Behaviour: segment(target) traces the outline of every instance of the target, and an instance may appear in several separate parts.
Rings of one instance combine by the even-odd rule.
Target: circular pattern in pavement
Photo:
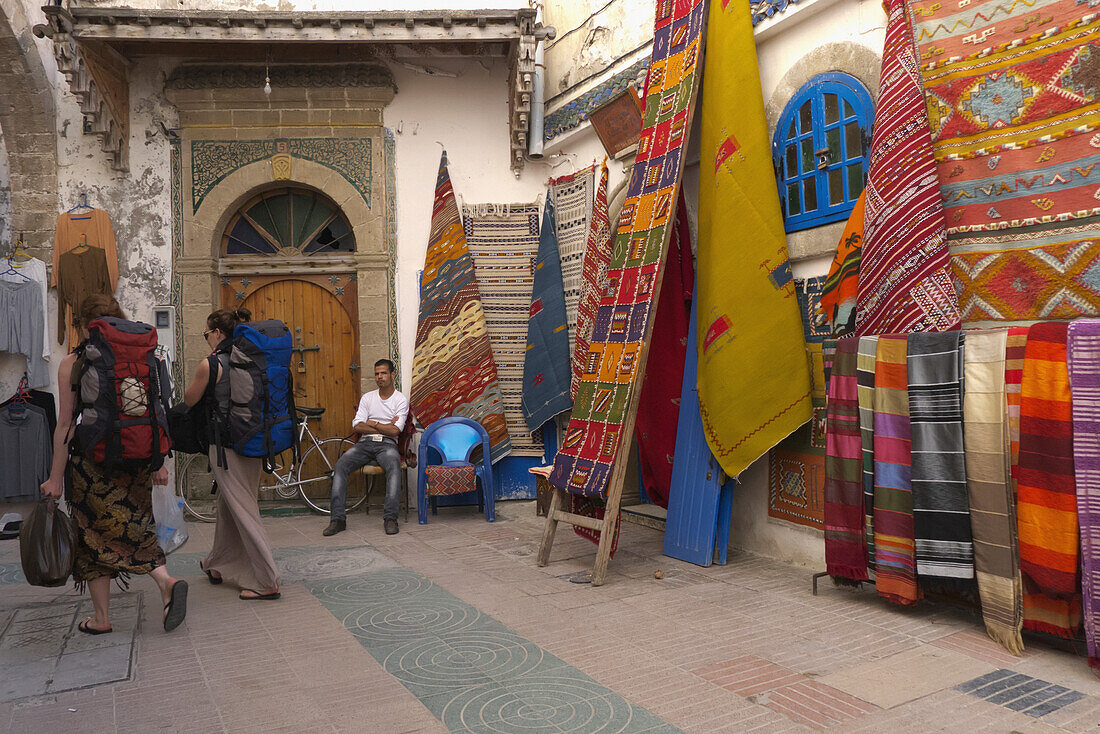
[[[387,570],[371,573],[368,577],[351,580],[342,580],[314,585],[312,589],[313,593],[326,603],[362,605],[374,605],[394,600],[406,600],[433,588],[434,584],[429,580],[414,573],[400,570]]]
[[[364,547],[300,553],[280,558],[278,564],[283,582],[293,582],[350,577],[395,566],[394,562],[373,548]]]
[[[457,600],[433,598],[427,599],[413,597],[404,600],[398,605],[373,606],[355,610],[343,618],[344,626],[367,645],[387,645],[465,629],[473,625],[481,615],[477,610]]]
[[[442,688],[461,686],[466,687],[492,679],[505,680],[529,673],[542,662],[544,655],[541,649],[512,633],[504,632],[466,630],[459,634],[447,634],[443,639],[433,638],[414,641],[391,652],[384,660],[386,671],[407,683],[423,686],[438,686]]]

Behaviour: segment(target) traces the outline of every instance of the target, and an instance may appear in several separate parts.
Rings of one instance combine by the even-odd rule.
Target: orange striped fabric
[[[1073,455],[1073,424],[1066,354],[1068,324],[1048,322],[1033,325],[1028,332],[1021,383],[1019,461],[1017,475],[1017,514],[1021,568],[1025,582],[1024,605],[1024,627],[1069,637],[1080,623],[1080,600],[1078,568],[1079,537]]]

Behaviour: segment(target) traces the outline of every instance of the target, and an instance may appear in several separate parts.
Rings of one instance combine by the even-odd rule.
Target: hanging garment
[[[0,351],[23,354],[27,359],[27,370],[28,386],[32,388],[47,387],[50,382],[49,370],[43,354],[42,341],[45,335],[42,329],[41,300],[39,284],[33,281],[13,282],[0,280],[0,314],[6,314],[0,322]]]
[[[906,333],[914,331],[939,331],[958,328],[960,322],[956,292],[948,270],[948,255],[940,193],[932,150],[927,113],[916,70],[918,63],[908,31],[905,0],[887,0],[888,17],[879,96],[876,108],[866,194],[864,236],[860,259],[856,324],[859,334]]]
[[[858,290],[860,261],[863,235],[866,191],[864,190],[857,199],[841,236],[837,251],[824,284],[820,302],[820,313],[827,322],[832,333],[839,336],[855,332],[856,301]]]
[[[893,334],[878,337],[874,399],[875,510],[874,514],[876,589],[881,596],[897,604],[910,605],[920,600],[921,594],[916,578],[915,536],[911,482],[911,434],[907,386],[907,337]]]
[[[659,4],[645,97],[647,114],[619,223],[614,250],[617,266],[607,270],[608,292],[600,306],[572,414],[549,481],[558,488],[586,496],[605,497],[614,464],[625,459],[630,440],[622,429],[633,422],[640,388],[637,380],[650,331],[653,304],[672,225],[682,171],[684,147],[698,79],[697,68],[702,40],[706,4],[701,0],[686,0],[677,4]]]
[[[574,400],[587,357],[596,314],[606,286],[606,274],[611,258],[612,237],[608,214],[607,190],[608,172],[605,161],[601,166],[600,181],[596,192],[581,271],[581,292],[577,308],[576,325],[572,361],[571,396]]]
[[[1012,327],[1007,330],[1005,356],[1005,374],[1008,434],[1010,443],[1010,471],[1014,486],[1019,461],[1021,385],[1028,327]]]
[[[595,165],[549,181],[548,198],[554,205],[552,224],[556,238],[568,328],[568,346],[571,356],[574,345],[578,306],[583,289],[582,268],[590,228],[589,220],[592,213],[595,189]]]
[[[529,313],[523,371],[521,406],[528,429],[534,431],[558,414],[571,408],[572,402],[569,392],[571,373],[569,355],[569,339],[561,271],[554,225],[554,203],[549,199],[545,206],[540,230],[538,254],[533,269],[533,285]]]
[[[32,405],[19,410],[10,406],[0,409],[0,481],[0,502],[24,502],[37,500],[40,496],[40,486],[48,478],[51,466],[53,445],[45,413]]]
[[[50,358],[48,301],[47,297],[47,277],[45,263],[37,258],[31,258],[25,261],[10,259],[6,261],[0,261],[0,270],[6,271],[10,266],[11,272],[0,273],[0,280],[4,280],[18,283],[29,279],[38,284],[42,303],[42,356],[46,359]]]
[[[822,345],[822,355],[824,379],[827,390],[830,383],[832,366],[836,350],[837,340],[832,338],[823,340]],[[828,399],[828,392],[825,398]]]
[[[858,581],[868,580],[867,548],[864,541],[865,518],[862,486],[861,441],[857,389],[857,361],[858,337],[838,339],[831,372],[826,424],[825,543],[827,572],[835,579]]]
[[[57,276],[62,255],[84,244],[102,249],[106,260],[110,288],[108,292],[113,293],[117,285],[119,277],[116,243],[109,215],[104,210],[94,209],[60,214],[57,219],[53,253],[51,286],[57,285]]]
[[[1068,332],[1067,353],[1072,402],[1073,426],[1073,452],[1080,538],[1083,614],[1089,666],[1100,669],[1100,319],[1076,320],[1070,324]]]
[[[863,501],[865,517],[865,538],[869,563],[873,565],[874,559],[874,395],[878,337],[874,336],[859,337],[856,370],[859,423],[861,441]]]
[[[1025,582],[1024,611],[1024,628],[1070,637],[1080,623],[1080,604],[1078,566],[1078,547],[1079,539],[1073,457],[1072,408],[1066,354],[1068,325],[1063,322],[1042,322],[1029,327],[1021,387],[1020,450],[1017,477],[1017,516],[1021,566]]]
[[[465,206],[462,213],[467,245],[473,261],[504,407],[513,456],[544,456],[545,450],[540,434],[528,428],[521,405],[529,309],[532,300],[533,278],[532,264],[537,256],[539,245],[539,208],[537,203],[518,204],[486,204]]]
[[[681,191],[656,310],[650,352],[642,384],[635,429],[643,483],[647,494],[652,502],[667,509],[672,476],[673,458],[675,451],[681,389],[683,381],[694,280],[694,274],[686,205]]]
[[[701,132],[701,157],[699,188],[698,296],[697,317],[699,372],[697,381],[702,419],[709,447],[727,474],[734,477],[812,417],[811,386],[777,188],[760,182],[775,180],[765,113],[748,1],[711,4],[706,49]]]
[[[957,331],[939,333],[915,333],[908,336],[907,353],[908,395],[911,431],[911,473],[917,570],[919,576],[967,579],[974,577],[973,553],[963,438],[963,335]]]
[[[445,150],[441,157],[432,211],[431,228],[422,277],[421,292],[410,394],[410,403],[419,421],[426,426],[445,416],[463,415],[479,422],[489,434],[493,462],[503,458],[510,449],[501,396],[473,264],[468,251],[447,167]]]
[[[57,424],[57,410],[53,394],[49,392],[38,390],[29,390],[29,397],[27,402],[32,406],[41,409],[47,421],[47,425],[51,441]],[[15,401],[19,393],[0,404],[0,410],[5,409]]]
[[[1005,360],[1006,331],[967,331],[964,355],[964,382],[966,387],[963,405],[966,472],[975,567],[984,624],[990,637],[1016,656],[1022,654],[1023,601],[1014,495],[1009,474],[1008,436],[1006,427]]]
[[[58,300],[58,344],[64,344],[67,335],[70,348],[75,347],[79,341],[78,324],[79,310],[86,297],[95,294],[112,294],[106,258],[103,249],[89,246],[84,248],[69,251],[61,255],[56,277]]]

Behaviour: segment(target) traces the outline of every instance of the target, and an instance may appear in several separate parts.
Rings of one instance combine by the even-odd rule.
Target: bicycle
[[[282,499],[289,500],[298,496],[313,510],[322,514],[331,514],[330,503],[331,480],[336,460],[356,443],[347,437],[316,438],[308,425],[308,419],[322,416],[326,409],[296,407],[299,419],[298,423],[300,454],[298,462],[293,461],[293,452],[288,450],[277,456],[274,473],[262,475],[261,492],[268,489]],[[177,495],[181,497],[186,511],[200,521],[211,522],[215,520],[217,483],[210,468],[208,457],[200,454],[192,454],[179,465],[176,478]],[[374,477],[353,471],[348,478],[347,508],[349,512],[357,509],[366,502]]]

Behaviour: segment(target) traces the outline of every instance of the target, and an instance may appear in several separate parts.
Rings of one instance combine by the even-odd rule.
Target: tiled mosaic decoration
[[[1037,718],[1047,715],[1083,698],[1086,694],[1006,669],[999,669],[956,686],[956,690]]]

